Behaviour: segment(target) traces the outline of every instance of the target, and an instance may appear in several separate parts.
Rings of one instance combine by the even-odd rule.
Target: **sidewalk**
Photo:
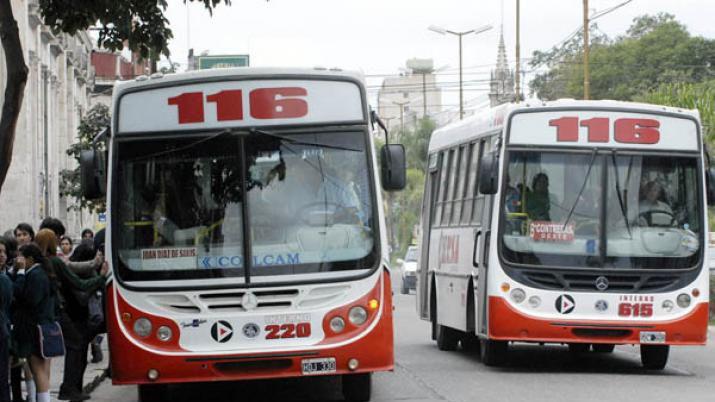
[[[94,364],[90,363],[91,357],[91,353],[88,353],[88,363],[83,382],[86,392],[88,385],[92,384],[91,389],[93,390],[99,383],[93,384],[93,382],[101,377],[102,378],[108,366],[108,360],[107,339],[105,334],[102,344],[102,347],[104,358],[102,362]],[[64,358],[56,358],[52,360],[50,384],[51,401],[56,401],[59,392],[60,384],[62,383],[64,368]]]

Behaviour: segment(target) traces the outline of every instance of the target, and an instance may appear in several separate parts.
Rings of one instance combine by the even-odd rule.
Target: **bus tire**
[[[480,345],[481,343],[477,335],[470,333],[465,333],[461,339],[461,343],[463,350],[469,353],[473,353],[478,354],[480,353]]]
[[[443,325],[437,324],[437,345],[439,350],[446,351],[455,351],[460,340],[459,331],[449,327]]]
[[[508,349],[508,342],[504,341],[490,340],[486,339],[481,341],[480,350],[480,354],[482,363],[488,366],[502,366],[506,361]]]
[[[139,384],[138,387],[138,402],[163,402],[169,400],[168,395],[168,385],[164,384]]]
[[[366,402],[371,400],[371,373],[362,373],[360,374],[347,374],[342,376],[342,391],[345,401],[352,402]]]
[[[596,353],[608,354],[613,352],[615,348],[615,344],[593,344],[592,347],[593,352]]]
[[[651,370],[662,370],[666,366],[669,355],[669,345],[641,345],[640,347],[641,361],[644,368]]]
[[[568,346],[569,352],[574,355],[580,355],[589,352],[590,348],[591,345],[587,343],[569,343]]]

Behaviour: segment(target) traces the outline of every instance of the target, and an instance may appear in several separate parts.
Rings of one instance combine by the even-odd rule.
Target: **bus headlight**
[[[670,312],[672,311],[674,307],[674,303],[670,300],[666,300],[662,302],[662,307],[666,312]]]
[[[152,331],[152,324],[150,320],[142,317],[136,320],[133,327],[134,331],[139,337],[144,338],[148,337]]]
[[[531,296],[528,300],[529,305],[533,308],[537,308],[540,306],[541,302],[541,300],[539,296]]]
[[[513,301],[517,304],[519,304],[525,300],[526,298],[526,294],[524,290],[519,288],[515,288],[510,292],[510,296]]]
[[[354,325],[358,326],[364,324],[368,317],[367,312],[363,307],[359,306],[354,306],[349,311],[348,318],[350,322]]]
[[[161,326],[157,331],[157,337],[160,341],[167,342],[173,337],[172,329],[166,326]]]
[[[330,329],[335,333],[339,333],[343,331],[345,327],[345,323],[344,319],[338,316],[334,317],[330,320]]]
[[[684,308],[686,308],[690,306],[691,300],[690,296],[687,294],[683,293],[683,294],[678,295],[676,300],[679,307]]]

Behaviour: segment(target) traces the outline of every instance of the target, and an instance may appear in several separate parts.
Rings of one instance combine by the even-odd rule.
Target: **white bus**
[[[464,349],[479,349],[485,365],[503,364],[510,342],[565,343],[575,352],[611,352],[618,344],[639,344],[643,366],[661,370],[667,362],[670,345],[703,345],[706,341],[708,317],[708,263],[706,199],[711,179],[698,114],[693,111],[636,103],[561,100],[547,103],[535,101],[498,107],[435,131],[429,143],[429,159],[421,221],[421,245],[418,265],[417,308],[420,317],[432,322],[432,335],[441,350],[454,350],[460,341]]]
[[[166,384],[325,375],[342,376],[342,390],[347,400],[369,400],[371,372],[393,369],[393,336],[391,290],[385,224],[379,187],[392,191],[405,186],[405,158],[403,146],[391,144],[381,148],[381,165],[375,156],[372,123],[377,118],[369,111],[361,75],[341,71],[243,68],[210,70],[166,76],[156,75],[118,84],[114,89],[111,130],[105,134],[108,156],[99,149],[82,153],[83,189],[88,199],[102,195],[105,181],[108,216],[106,254],[114,274],[107,290],[107,315],[113,384],[139,384],[139,401],[171,400]]]

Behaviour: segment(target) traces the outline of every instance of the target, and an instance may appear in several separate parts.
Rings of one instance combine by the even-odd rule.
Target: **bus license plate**
[[[666,339],[666,332],[650,332],[640,331],[640,340],[641,344],[661,344],[665,343]]]
[[[336,358],[316,358],[314,359],[302,359],[302,371],[303,375],[313,375],[329,373],[336,373]]]

